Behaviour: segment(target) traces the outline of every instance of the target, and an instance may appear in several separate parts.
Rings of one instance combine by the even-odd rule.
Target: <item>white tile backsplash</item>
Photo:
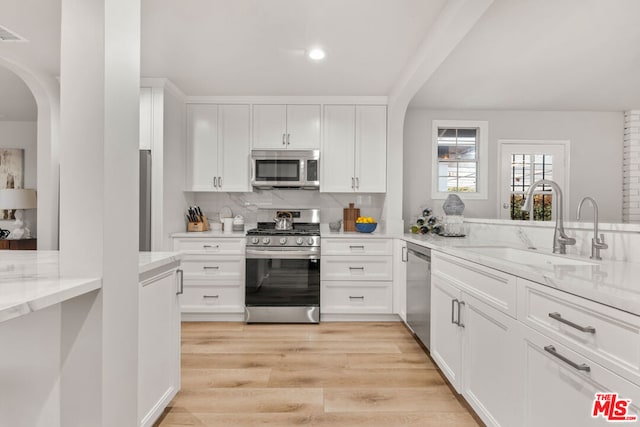
[[[554,222],[541,223],[537,222],[472,219],[467,219],[469,238],[478,244],[508,244],[528,247],[532,245],[539,249],[551,250],[553,246]],[[640,263],[640,226],[629,224],[606,224],[602,223],[599,233],[605,235],[605,242],[609,245],[608,249],[601,250],[602,259]],[[567,253],[580,256],[589,257],[591,253],[591,240],[593,236],[592,223],[586,222],[579,223],[571,222],[565,224],[565,229],[568,235],[576,239],[576,245],[567,246]]]
[[[194,201],[206,213],[209,218],[215,219],[222,208],[228,206],[232,211],[234,215],[243,215],[246,224],[256,223],[256,210],[261,209],[287,208],[292,209],[316,208],[320,209],[321,221],[327,223],[343,218],[343,209],[353,202],[361,211],[361,215],[380,219],[385,198],[385,194],[322,193],[318,191],[306,190],[290,190],[259,190],[249,193],[194,193]]]

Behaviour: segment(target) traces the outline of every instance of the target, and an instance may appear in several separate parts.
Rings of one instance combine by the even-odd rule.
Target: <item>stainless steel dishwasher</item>
[[[430,308],[431,300],[431,260],[430,249],[417,245],[411,243],[407,243],[407,286],[406,297],[407,323],[410,328],[428,350],[430,347],[430,318],[431,312]]]

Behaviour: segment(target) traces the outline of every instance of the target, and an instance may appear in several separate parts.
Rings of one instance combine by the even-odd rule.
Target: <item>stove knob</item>
[[[285,245],[287,242],[287,237],[281,237],[279,241],[280,245]]]
[[[260,240],[258,237],[253,237],[251,240],[252,244],[258,244]]]
[[[270,239],[269,237],[265,237],[262,239],[262,243],[266,245],[270,244]]]
[[[298,237],[296,240],[296,244],[298,245],[302,245],[303,243],[303,239],[302,237]]]
[[[313,245],[314,243],[314,239],[313,237],[309,237],[307,240],[307,244],[309,245]]]

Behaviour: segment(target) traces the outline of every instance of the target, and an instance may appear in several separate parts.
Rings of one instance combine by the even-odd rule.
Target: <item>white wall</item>
[[[498,139],[571,140],[570,159],[570,179],[569,212],[564,213],[566,218],[573,218],[580,198],[589,195],[596,199],[600,208],[600,219],[605,222],[622,222],[622,161],[624,125],[622,112],[553,112],[531,111],[441,111],[422,109],[409,109],[406,116],[404,131],[404,171],[403,216],[406,226],[410,225],[411,218],[421,212],[422,207],[433,207],[438,215],[442,214],[442,200],[431,200],[431,125],[433,119],[453,119],[482,120],[489,122],[489,200],[464,200],[466,207],[464,214],[470,218],[498,218],[497,178],[498,172]]]
[[[37,123],[33,121],[0,121],[0,148],[21,148],[25,150],[24,155],[24,188],[37,188]],[[25,212],[25,217],[28,223],[27,225],[31,230],[33,236],[37,236],[37,210],[29,210]],[[6,229],[12,230],[14,221],[0,220],[0,227]]]
[[[162,250],[169,251],[172,247],[170,235],[175,232],[185,232],[185,210],[187,205],[192,203],[189,193],[184,193],[185,165],[185,131],[184,122],[185,112],[184,101],[170,91],[165,89],[164,94],[163,171],[163,199]]]

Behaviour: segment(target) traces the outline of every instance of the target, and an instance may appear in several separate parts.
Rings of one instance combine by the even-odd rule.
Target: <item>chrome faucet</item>
[[[533,220],[533,199],[535,187],[536,188],[541,185],[547,185],[551,186],[555,193],[556,205],[556,219],[553,242],[553,253],[566,254],[566,245],[573,245],[576,243],[575,239],[570,237],[565,233],[563,221],[563,202],[562,191],[557,183],[554,181],[543,179],[535,182],[530,186],[526,195],[526,199],[522,209],[530,212],[530,220]]]
[[[607,249],[608,247],[604,240],[604,234],[600,234],[600,238],[598,235],[598,206],[596,202],[592,197],[586,196],[581,199],[578,205],[577,210],[577,220],[581,220],[581,210],[582,206],[585,201],[590,201],[593,207],[594,213],[594,235],[592,239],[591,250],[591,254],[590,258],[598,260],[601,260],[600,251],[602,249]]]

